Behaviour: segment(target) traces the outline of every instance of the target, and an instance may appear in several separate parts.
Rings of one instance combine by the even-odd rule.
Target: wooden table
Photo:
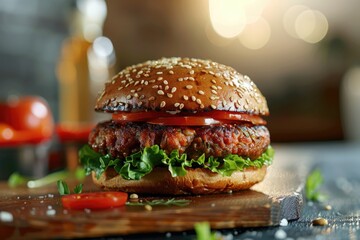
[[[0,222],[0,231],[2,236],[16,238],[45,238],[96,237],[111,237],[111,239],[165,239],[170,236],[174,239],[194,239],[193,227],[195,222],[206,221],[210,222],[212,229],[219,231],[224,235],[232,234],[235,239],[262,239],[287,236],[294,239],[301,237],[308,239],[315,239],[317,235],[322,235],[323,239],[356,239],[360,237],[359,225],[360,201],[360,176],[358,172],[360,168],[360,144],[329,143],[325,144],[293,145],[275,145],[276,153],[275,163],[270,169],[265,181],[255,186],[250,190],[238,193],[206,196],[180,197],[191,200],[190,204],[184,207],[164,206],[154,207],[152,211],[147,211],[142,207],[126,206],[122,208],[100,211],[70,211],[64,210],[59,200],[55,185],[39,189],[31,189],[21,188],[11,189],[4,183],[0,183],[0,211],[12,213],[13,221],[9,222]],[[316,166],[324,173],[325,183],[323,190],[329,197],[326,203],[332,205],[332,211],[324,210],[324,204],[306,202],[302,205],[303,199],[301,193],[304,181],[308,173]],[[329,220],[329,225],[322,227],[313,227],[310,221],[319,216],[323,216]],[[88,179],[85,183],[85,191],[92,191],[97,190]],[[279,226],[280,221],[284,218],[289,220],[288,226]]]

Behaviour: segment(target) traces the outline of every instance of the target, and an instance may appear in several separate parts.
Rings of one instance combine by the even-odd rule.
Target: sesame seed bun
[[[93,181],[97,185],[108,190],[112,190],[123,191],[131,193],[138,193],[170,195],[203,194],[223,193],[247,189],[264,179],[268,167],[264,166],[261,168],[248,168],[243,171],[235,171],[229,177],[214,173],[209,170],[200,168],[189,168],[187,173],[185,176],[177,177],[172,177],[167,168],[157,167],[150,173],[139,180],[128,180],[124,179],[119,175],[113,169],[109,169],[101,175],[99,179],[97,179],[94,172],[92,174]]]
[[[95,108],[96,111],[115,112],[161,111],[178,112],[197,112],[213,110],[223,110],[248,113],[260,115],[268,115],[269,112],[266,100],[254,83],[250,79],[248,76],[240,74],[232,68],[209,60],[204,60],[189,58],[163,58],[158,60],[150,61],[128,67],[117,74],[111,81],[107,82],[104,89],[99,95]]]

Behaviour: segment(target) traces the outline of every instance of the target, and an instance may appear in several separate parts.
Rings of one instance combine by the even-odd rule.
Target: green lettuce
[[[82,165],[84,166],[85,172],[88,176],[93,171],[95,172],[97,179],[108,167],[112,167],[125,179],[138,180],[152,171],[154,167],[160,166],[163,167],[167,167],[173,177],[180,176],[185,176],[187,172],[186,168],[206,168],[213,172],[218,173],[224,176],[229,176],[235,171],[240,171],[250,167],[260,168],[265,165],[271,165],[274,154],[273,148],[270,145],[265,152],[256,160],[252,160],[234,154],[230,154],[223,158],[210,157],[206,158],[204,154],[196,159],[188,159],[186,154],[181,154],[176,149],[169,154],[166,154],[157,144],[150,147],[146,147],[142,150],[131,155],[122,160],[111,157],[109,154],[103,155],[92,150],[89,145],[86,145],[79,150],[79,158]]]

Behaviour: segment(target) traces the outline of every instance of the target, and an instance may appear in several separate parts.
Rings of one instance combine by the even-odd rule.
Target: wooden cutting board
[[[298,169],[286,167],[285,160],[277,159],[269,170],[265,180],[250,190],[229,194],[210,195],[206,196],[178,197],[178,198],[191,200],[190,204],[184,207],[170,206],[153,206],[152,211],[148,211],[142,206],[125,206],[120,208],[97,211],[69,211],[62,208],[55,184],[44,188],[36,189],[16,188],[12,189],[7,187],[6,183],[0,183],[0,211],[9,213],[13,216],[13,220],[9,222],[0,221],[0,228],[1,238],[23,238],[42,239],[51,237],[56,238],[90,237],[122,235],[136,233],[167,232],[193,230],[195,222],[208,221],[213,229],[218,229],[247,227],[274,226],[279,224],[282,219],[293,220],[299,218],[302,204],[302,196],[300,192],[303,184],[303,177],[298,174]],[[97,191],[95,187],[88,178],[85,183],[84,191]],[[152,197],[149,199],[168,199],[165,197]]]

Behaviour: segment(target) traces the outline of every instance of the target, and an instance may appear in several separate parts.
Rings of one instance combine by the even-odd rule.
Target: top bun
[[[99,96],[95,108],[96,111],[114,112],[165,111],[174,113],[185,112],[200,112],[214,110],[222,110],[240,112],[261,115],[268,115],[269,112],[266,100],[259,90],[249,77],[241,74],[232,68],[209,60],[203,60],[191,58],[162,58],[162,59],[150,61],[128,67],[123,70],[113,77],[111,81],[107,82],[104,89]]]

